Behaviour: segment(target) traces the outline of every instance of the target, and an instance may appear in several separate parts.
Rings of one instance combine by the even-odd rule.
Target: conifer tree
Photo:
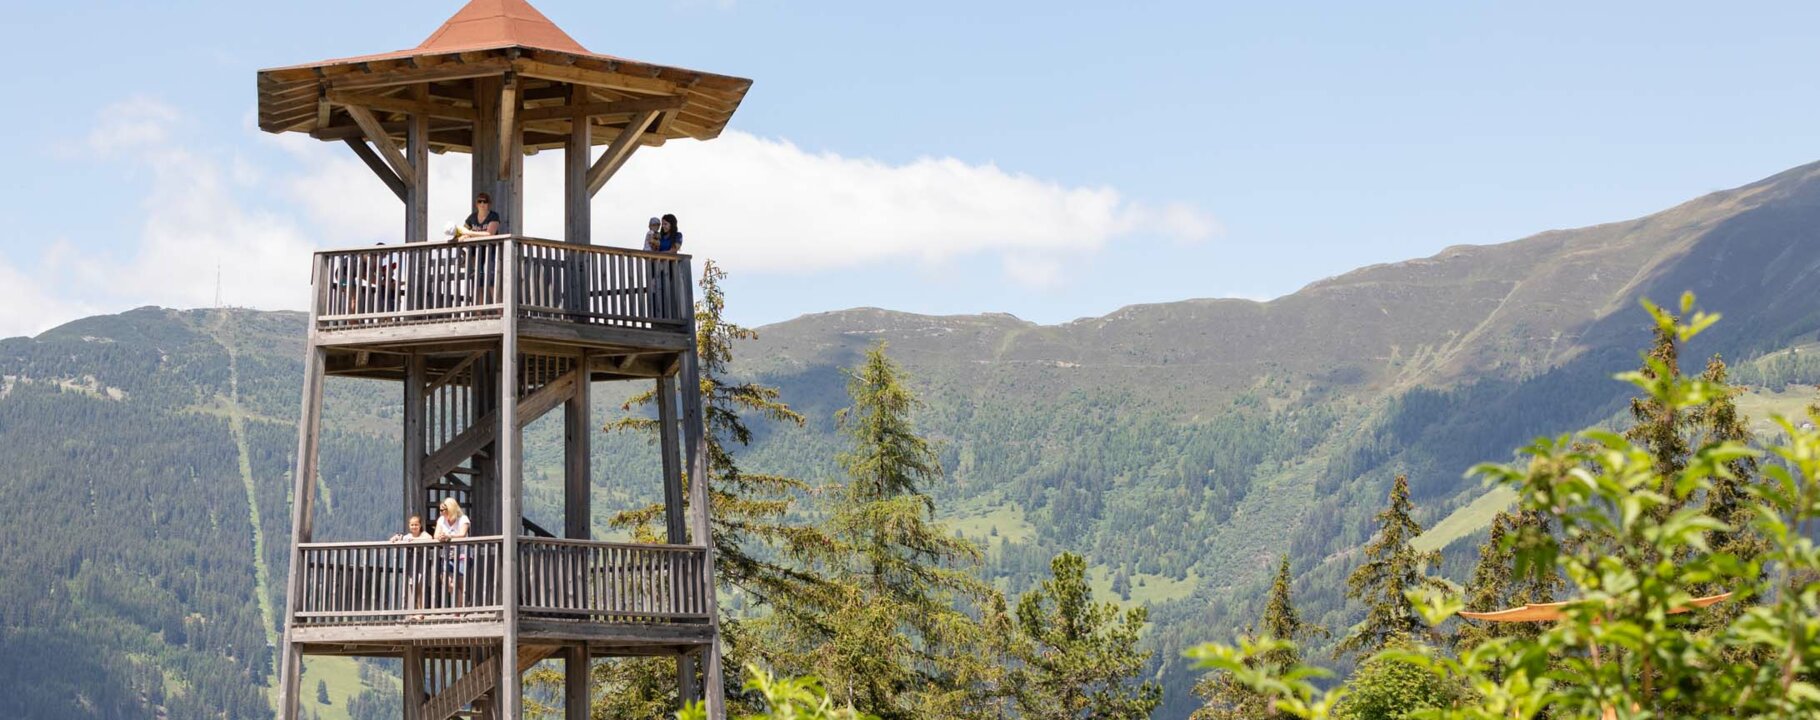
[[[747,471],[738,464],[732,449],[748,444],[753,436],[747,418],[800,426],[805,419],[782,400],[776,388],[755,383],[732,383],[726,376],[736,342],[756,337],[754,332],[724,319],[725,297],[721,284],[727,274],[711,261],[702,268],[695,311],[696,335],[704,429],[702,440],[709,477],[709,515],[715,551],[717,581],[737,589],[750,603],[778,615],[813,615],[832,607],[838,595],[814,569],[815,561],[829,553],[835,542],[822,529],[796,518],[795,500],[808,486],[796,478]],[[606,691],[596,704],[597,716],[643,716],[649,710],[675,706],[675,665],[667,658],[596,664],[596,685]],[[738,668],[755,659],[786,668],[806,663],[765,633],[752,630],[741,618],[722,614],[722,629],[727,668]],[[640,542],[664,541],[657,528],[665,508],[657,504],[615,514],[610,524],[630,530]],[[656,419],[631,416],[608,425],[607,430],[656,433]],[[655,393],[648,390],[627,400],[625,409],[655,404]]]
[[[1078,555],[1063,552],[1052,561],[1052,578],[1019,599],[1016,614],[1016,634],[1011,651],[1019,662],[1007,680],[1021,717],[1031,720],[1140,720],[1147,717],[1161,700],[1161,686],[1153,681],[1134,683],[1150,654],[1137,649],[1140,630],[1149,617],[1146,608],[1138,607],[1120,613],[1115,602],[1095,603],[1085,579],[1085,561]]]
[[[1376,516],[1380,530],[1376,537],[1365,549],[1365,561],[1349,576],[1347,597],[1367,603],[1367,618],[1341,641],[1335,653],[1375,653],[1396,637],[1415,638],[1427,627],[1407,596],[1408,591],[1423,589],[1445,589],[1444,585],[1425,574],[1426,565],[1439,563],[1440,553],[1436,551],[1419,552],[1410,544],[1424,529],[1412,518],[1406,477],[1400,474],[1395,477],[1388,507]]]
[[[1771,544],[1753,525],[1753,515],[1747,489],[1759,481],[1759,467],[1756,458],[1745,456],[1730,461],[1725,465],[1731,477],[1714,476],[1705,494],[1703,513],[1729,525],[1728,529],[1709,531],[1707,541],[1713,553],[1728,554],[1744,562],[1757,562],[1770,551]],[[1709,361],[1699,379],[1725,388],[1718,398],[1691,411],[1695,426],[1696,447],[1705,447],[1726,442],[1749,444],[1752,439],[1747,420],[1738,410],[1734,398],[1743,391],[1728,386],[1728,369],[1722,358],[1716,354]],[[1699,616],[1699,621],[1704,627],[1719,628],[1727,626],[1745,610],[1745,603],[1723,603]],[[1706,584],[1694,589],[1701,595],[1719,594],[1734,589],[1716,584]],[[1759,567],[1758,576],[1762,578],[1763,572]]]
[[[850,445],[838,458],[849,480],[831,519],[830,529],[846,556],[831,572],[843,588],[842,602],[830,618],[828,635],[811,655],[821,659],[816,668],[834,696],[882,719],[964,715],[996,689],[990,677],[998,663],[980,664],[991,659],[981,627],[959,607],[988,607],[993,591],[970,572],[982,555],[972,541],[950,534],[934,517],[934,504],[925,488],[943,477],[936,449],[916,432],[911,416],[918,403],[881,341],[848,376],[852,405],[836,414]]]
[[[1518,509],[1501,512],[1494,517],[1488,540],[1480,546],[1478,559],[1467,585],[1466,607],[1473,611],[1488,612],[1534,603],[1555,602],[1566,583],[1550,558],[1531,557],[1526,563],[1523,559],[1526,551],[1549,544],[1553,529],[1551,522],[1542,513]],[[1464,650],[1492,638],[1517,636],[1533,637],[1540,633],[1540,626],[1526,623],[1479,623],[1461,620],[1453,640],[1457,649]]]
[[[1657,472],[1664,476],[1674,475],[1684,467],[1690,449],[1682,432],[1684,420],[1679,411],[1657,399],[1646,395],[1631,400],[1630,409],[1635,424],[1624,432],[1625,438],[1634,444],[1647,450],[1655,459]],[[1639,371],[1646,379],[1679,376],[1678,347],[1673,325],[1657,325],[1651,346]]]
[[[1292,716],[1275,709],[1273,697],[1236,682],[1229,673],[1217,672],[1205,677],[1196,684],[1194,692],[1207,702],[1191,716],[1191,720],[1289,720]],[[1282,559],[1265,608],[1257,626],[1257,633],[1266,638],[1295,641],[1310,635],[1325,635],[1326,631],[1303,620],[1293,605],[1289,559],[1286,554]],[[1277,648],[1261,654],[1250,663],[1253,668],[1286,668],[1301,664],[1300,650],[1294,645]]]

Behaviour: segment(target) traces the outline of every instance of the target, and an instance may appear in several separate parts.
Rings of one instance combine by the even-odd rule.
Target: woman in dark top
[[[656,248],[657,252],[674,253],[679,253],[683,242],[683,235],[678,228],[676,215],[672,214],[663,214]]]
[[[501,226],[501,219],[498,213],[491,209],[489,193],[477,193],[475,201],[475,211],[465,218],[464,225],[467,230],[475,231],[479,234],[492,235],[498,234]]]

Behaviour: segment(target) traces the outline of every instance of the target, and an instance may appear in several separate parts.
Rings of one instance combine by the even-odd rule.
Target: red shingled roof
[[[473,0],[446,21],[416,48],[419,52],[454,52],[471,49],[511,46],[537,48],[582,54],[591,53],[524,0]]]

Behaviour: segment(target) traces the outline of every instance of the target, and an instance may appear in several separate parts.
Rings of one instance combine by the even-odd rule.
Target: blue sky
[[[1103,314],[1127,304],[1213,296],[1274,297],[1361,265],[1425,256],[1451,244],[1503,242],[1542,230],[1621,220],[1820,159],[1820,76],[1812,71],[1820,7],[1804,3],[1243,3],[927,2],[915,4],[759,1],[533,2],[590,50],[752,78],[757,82],[722,140],[643,150],[597,200],[597,242],[633,244],[644,216],[670,210],[682,215],[694,250],[729,266],[734,316],[753,324],[857,305],[939,313],[1002,311],[1045,323]],[[307,248],[364,244],[395,232],[396,202],[339,145],[265,135],[252,126],[255,69],[415,46],[461,2],[320,0],[308,3],[9,3],[9,112],[0,115],[11,211],[0,270],[0,335],[35,332],[59,320],[145,304],[210,305],[217,262],[229,304],[300,307]],[[465,182],[451,178],[432,212],[456,219]]]

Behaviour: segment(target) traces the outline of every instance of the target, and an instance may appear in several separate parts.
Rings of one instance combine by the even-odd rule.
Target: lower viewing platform
[[[313,653],[388,655],[404,646],[505,636],[504,537],[492,536],[445,542],[388,542],[310,543],[301,545],[301,593],[292,608],[292,638]],[[704,548],[683,545],[631,544],[519,536],[517,540],[517,616],[521,642],[562,641],[626,648],[650,646],[655,653],[711,641],[712,595]]]

